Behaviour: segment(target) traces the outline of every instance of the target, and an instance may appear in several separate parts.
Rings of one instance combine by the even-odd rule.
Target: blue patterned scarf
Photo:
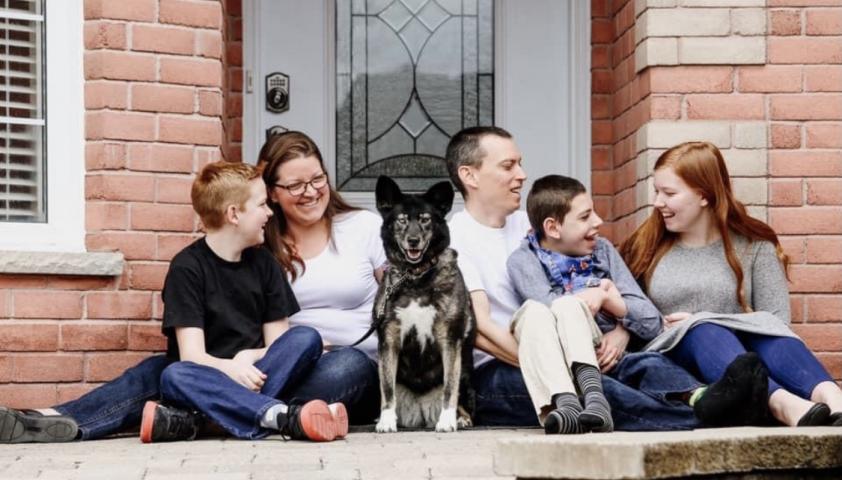
[[[582,289],[599,286],[600,280],[595,274],[593,254],[579,257],[572,257],[548,250],[541,246],[534,232],[530,231],[526,237],[532,250],[536,254],[546,273],[553,288],[560,288],[566,293],[574,293]]]

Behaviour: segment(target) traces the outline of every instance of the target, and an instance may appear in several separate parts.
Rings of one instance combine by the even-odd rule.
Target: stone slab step
[[[765,428],[744,427],[674,432],[617,432],[609,434],[563,435],[546,436],[542,432],[516,438],[505,438],[498,440],[494,454],[494,470],[499,475],[513,475],[519,478],[633,479],[683,477],[699,475],[726,474],[775,470],[832,469],[842,468],[842,427]]]

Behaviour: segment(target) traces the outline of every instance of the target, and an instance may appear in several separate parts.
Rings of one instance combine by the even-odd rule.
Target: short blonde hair
[[[260,169],[248,164],[219,161],[207,165],[201,170],[192,184],[191,195],[193,209],[199,216],[206,229],[215,230],[221,228],[225,222],[225,210],[230,204],[243,208],[250,195],[250,189],[249,182],[260,177]]]

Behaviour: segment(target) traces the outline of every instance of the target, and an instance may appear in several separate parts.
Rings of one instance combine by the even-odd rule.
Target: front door
[[[246,90],[244,98],[244,158],[253,163],[261,145],[272,131],[300,130],[311,136],[322,150],[333,184],[350,202],[367,207],[373,206],[373,185],[382,173],[394,177],[404,189],[419,191],[447,177],[442,157],[450,135],[467,126],[496,124],[512,132],[524,155],[524,166],[531,180],[552,172],[574,176],[587,185],[590,180],[589,2],[544,0],[244,0],[244,23]]]

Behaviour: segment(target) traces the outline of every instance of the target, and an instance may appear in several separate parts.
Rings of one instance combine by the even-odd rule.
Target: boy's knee
[[[286,337],[286,340],[295,342],[299,346],[308,351],[313,351],[321,353],[323,346],[321,335],[314,328],[307,326],[297,326],[288,330],[281,338]]]
[[[188,362],[176,362],[164,368],[160,376],[160,381],[162,386],[167,385],[175,385],[180,383],[183,378],[191,376],[190,371],[191,364]]]
[[[514,315],[514,323],[517,328],[522,329],[528,325],[530,329],[536,326],[540,328],[545,326],[554,328],[555,318],[549,307],[539,302],[532,300],[527,300]]]

